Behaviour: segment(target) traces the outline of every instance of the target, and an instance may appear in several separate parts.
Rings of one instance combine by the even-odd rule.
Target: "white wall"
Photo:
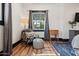
[[[24,4],[24,9],[23,9],[24,11],[24,15],[28,15],[26,16],[29,17],[29,10],[48,10],[49,24],[50,29],[59,29],[60,31],[60,37],[62,37],[62,28],[61,23],[62,25],[62,20],[63,16],[60,16],[64,14],[63,13],[64,4],[57,4],[53,3],[55,4]],[[40,32],[42,33],[39,33],[40,36],[41,34],[43,38],[44,36],[44,32]]]
[[[23,27],[21,27],[20,20],[22,16],[24,16],[28,18],[29,18],[29,10],[48,10],[49,24],[50,29],[59,29],[60,33],[59,37],[62,38],[68,39],[69,37],[69,31],[71,28],[71,27],[68,23],[68,21],[73,20],[74,20],[75,12],[78,12],[79,10],[79,4],[60,4],[56,3],[50,4],[41,4],[43,3],[37,4],[32,4],[34,3],[28,4],[29,3],[25,4],[12,4],[12,21],[13,25],[12,23],[13,28],[12,26],[13,30],[12,33],[13,31],[13,39],[12,37],[13,41],[12,42],[14,43],[18,41],[19,39],[20,41],[21,30],[22,32]],[[42,38],[44,36],[44,32],[39,32],[38,31],[39,35],[41,35]],[[74,29],[79,29],[79,26],[78,28],[79,24],[78,22],[77,25],[77,26],[74,27]]]
[[[67,23],[69,22],[67,21],[73,21],[75,17],[75,13],[78,12],[79,12],[79,4],[75,3],[77,4],[64,4],[64,11],[63,16],[64,14],[63,18],[62,22],[63,20],[62,24],[63,22],[63,32],[62,30],[63,34],[62,37],[67,38],[69,38],[69,30],[71,29],[71,25]],[[72,29],[79,30],[79,23],[77,23],[77,26],[76,26]]]
[[[15,43],[20,40],[21,34],[21,32],[23,28],[20,23],[20,20],[22,16],[22,12],[23,14],[22,9],[23,9],[21,4],[12,4],[12,36],[13,34],[12,39],[12,43]]]
[[[52,18],[53,15],[56,14],[57,11],[55,10],[55,8],[57,9],[57,7],[56,4],[24,4],[24,14],[27,15],[27,17],[29,17],[29,10],[48,10],[48,16],[49,16],[49,18],[51,21],[49,21],[50,22],[50,28],[51,28],[51,26],[54,26],[55,27],[54,25],[55,25],[55,22],[53,24],[51,24],[52,20],[55,18],[55,15],[54,18]],[[44,37],[44,32],[37,32],[37,34],[39,34],[40,37]],[[52,11],[54,11],[54,13]],[[52,7],[55,7],[55,8]],[[54,20],[55,21],[55,20]]]
[[[59,29],[60,33],[59,37],[62,38],[68,39],[69,37],[69,31],[71,28],[71,27],[68,23],[69,20],[73,20],[74,18],[75,12],[79,11],[79,4],[61,4],[57,3],[49,4],[41,4],[43,3],[37,4],[38,3],[34,4],[32,3],[30,4],[23,4],[24,8],[23,6],[24,10],[23,8],[24,12],[24,16],[25,14],[28,18],[29,16],[29,10],[48,10],[49,24],[50,29]],[[78,29],[78,25],[74,28],[77,29]],[[42,32],[40,35],[43,34]]]

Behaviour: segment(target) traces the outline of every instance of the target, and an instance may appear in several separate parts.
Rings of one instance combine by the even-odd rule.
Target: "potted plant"
[[[69,23],[72,27],[72,29],[75,25],[76,27],[76,22],[74,21],[69,21]]]

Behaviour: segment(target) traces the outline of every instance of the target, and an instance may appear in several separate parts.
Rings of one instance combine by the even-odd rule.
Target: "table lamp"
[[[28,19],[26,17],[22,17],[20,21],[21,24],[24,28],[25,30],[27,26],[28,28]]]

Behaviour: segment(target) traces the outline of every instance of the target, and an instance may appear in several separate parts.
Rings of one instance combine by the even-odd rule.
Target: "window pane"
[[[45,15],[46,17],[45,13],[41,12],[33,12],[32,15],[32,26],[33,30],[44,30],[45,26],[45,20],[46,19]]]

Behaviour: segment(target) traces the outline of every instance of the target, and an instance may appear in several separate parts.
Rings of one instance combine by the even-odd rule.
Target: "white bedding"
[[[74,48],[75,52],[76,55],[79,56],[79,35],[77,35],[73,38],[72,43],[72,47]]]
[[[78,50],[79,46],[79,35],[77,35],[73,38],[72,42],[72,46],[73,48],[77,48]]]

